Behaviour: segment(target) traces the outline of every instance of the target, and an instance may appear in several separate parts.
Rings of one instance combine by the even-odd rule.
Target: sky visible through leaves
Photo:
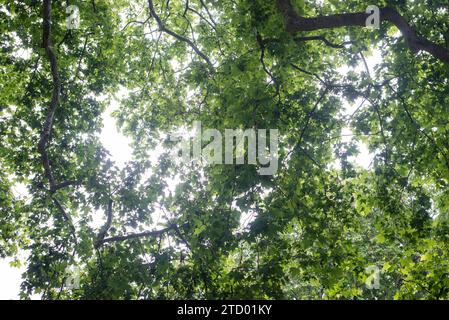
[[[0,298],[34,299],[449,299],[449,10],[444,0],[319,0],[138,0],[66,1],[0,1]],[[180,156],[175,133],[190,147]],[[201,123],[202,133],[193,129]]]
[[[118,166],[123,167],[127,161],[131,161],[131,152],[130,139],[125,137],[119,130],[115,121],[112,116],[112,112],[117,109],[117,102],[113,101],[110,106],[103,115],[103,128],[100,137],[103,145],[111,154],[111,158],[116,162]],[[24,266],[19,268],[10,266],[11,259],[4,259],[0,261],[0,299],[15,299],[19,298],[19,293],[21,280],[21,275],[24,270]],[[368,168],[372,162],[372,157],[364,144],[359,144],[360,153],[354,157],[353,162],[358,165],[363,167]],[[371,70],[378,64],[380,58],[378,51],[374,51],[373,56],[368,57],[367,60]],[[27,192],[24,186],[17,186],[14,191],[18,197],[27,197]],[[353,112],[357,103],[351,104],[347,103],[345,106],[348,114]],[[102,224],[104,219],[97,216],[97,228]],[[349,137],[353,132],[348,128],[344,132]],[[20,259],[22,264],[26,262],[26,253]],[[343,67],[340,71],[341,74],[344,74],[347,68]],[[334,164],[338,167],[338,162]],[[33,297],[38,299],[38,296]],[[242,220],[246,222],[244,218]]]

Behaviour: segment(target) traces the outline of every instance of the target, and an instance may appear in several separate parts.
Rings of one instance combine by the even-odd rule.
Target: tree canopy
[[[315,0],[115,0],[68,1],[4,0],[0,1],[0,257],[16,257],[20,251],[28,252],[20,297],[38,294],[44,299],[183,299],[449,299],[449,14],[446,0],[319,1]],[[273,176],[258,174],[259,165],[207,165],[177,162],[171,153],[175,147],[165,133],[191,126],[197,120],[207,129],[279,129],[279,169]],[[132,161],[119,168],[99,139],[105,111],[114,99],[120,101],[114,116],[122,132],[132,139]],[[367,6],[380,7],[380,29],[366,28]],[[362,165],[353,161],[363,142],[372,154],[373,163]],[[68,6],[77,5],[81,24],[74,29],[67,26]],[[379,287],[368,288],[369,266],[379,268]],[[79,286],[67,286],[68,270],[76,270]],[[12,191],[18,183],[27,186],[28,196],[23,198]],[[370,69],[367,59],[375,52],[382,58]],[[91,221],[100,214],[103,225],[96,228]]]

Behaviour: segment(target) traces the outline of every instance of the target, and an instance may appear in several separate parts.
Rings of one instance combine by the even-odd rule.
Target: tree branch
[[[259,34],[256,29],[256,39],[260,49],[261,53],[260,57],[259,59],[265,72],[270,78],[273,83],[276,83],[276,79],[266,65],[265,60],[265,43],[260,34]]]
[[[107,214],[107,220],[105,224],[101,229],[98,235],[97,240],[94,246],[96,248],[100,247],[112,224],[112,217],[113,219],[112,208],[113,202],[111,198],[108,203]]]
[[[370,14],[364,12],[354,13],[347,13],[325,16],[321,16],[310,18],[306,18],[298,15],[293,6],[290,0],[276,0],[285,20],[286,30],[293,35],[301,31],[310,31],[352,26],[366,26],[366,20]],[[434,43],[418,35],[414,29],[410,26],[403,16],[394,9],[390,7],[380,8],[380,20],[392,23],[400,30],[408,45],[411,51],[416,54],[420,51],[425,51],[444,62],[449,63],[449,49]]]
[[[74,238],[76,244],[78,242],[76,234],[76,231],[70,216],[67,213],[65,209],[62,205],[57,199],[53,197],[52,199],[54,203],[64,218],[69,224],[70,232]]]
[[[54,119],[55,112],[59,104],[61,89],[61,83],[58,71],[58,67],[57,60],[52,47],[51,38],[51,0],[44,0],[43,13],[43,46],[50,63],[53,85],[52,97],[50,105],[42,131],[38,145],[38,151],[41,155],[41,161],[42,161],[46,177],[49,181],[51,190],[55,184],[54,178],[51,169],[47,151],[47,147]]]
[[[66,181],[56,184],[55,183],[49,191],[53,193],[61,189],[65,188],[69,186],[76,185],[80,182],[76,181],[68,180],[70,181]]]
[[[51,15],[52,4],[51,0],[43,0],[43,47],[50,63],[51,72],[53,84],[52,97],[44,125],[40,137],[38,144],[38,151],[41,155],[41,159],[44,169],[44,173],[49,182],[49,190],[52,193],[73,183],[70,181],[65,182],[58,184],[56,183],[51,169],[47,148],[49,141],[54,119],[55,112],[59,104],[61,91],[61,81],[59,76],[57,59],[52,47],[51,34],[51,24],[52,26]],[[52,197],[53,202],[59,210],[61,214],[68,222],[72,233],[76,241],[75,227],[74,227],[70,217],[66,212],[63,206],[56,198]]]
[[[207,56],[200,50],[198,48],[191,40],[172,31],[166,27],[158,15],[156,14],[152,0],[148,0],[149,9],[151,14],[155,19],[157,23],[160,30],[161,31],[166,33],[172,36],[178,40],[187,43],[203,60],[207,63],[210,68],[213,68],[213,65]]]
[[[170,231],[175,229],[175,225],[172,225],[168,227],[160,230],[148,231],[121,236],[118,236],[107,238],[97,241],[96,246],[100,246],[106,243],[116,242],[123,241],[140,238],[149,237],[156,237],[161,236],[166,233]]]
[[[204,1],[205,0],[200,0],[200,2],[202,6],[206,11],[210,19],[214,26],[215,26],[216,26],[216,22],[214,20],[212,15]],[[215,27],[213,28],[216,29]]]
[[[338,49],[344,49],[346,48],[345,45],[352,44],[355,42],[351,41],[346,41],[340,44],[336,44],[328,40],[328,39],[321,35],[317,36],[300,37],[296,37],[293,39],[297,42],[310,41],[315,41],[313,40],[320,41],[321,41],[326,45],[333,48]]]

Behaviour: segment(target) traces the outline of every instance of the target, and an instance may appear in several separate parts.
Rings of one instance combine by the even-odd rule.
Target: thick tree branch
[[[151,237],[157,237],[161,236],[170,231],[175,229],[175,225],[172,225],[168,227],[160,230],[148,231],[121,236],[116,236],[108,238],[107,238],[97,241],[96,246],[98,247],[106,243],[117,242],[140,238]]]
[[[56,184],[54,184],[50,190],[50,191],[54,193],[55,192],[61,189],[65,188],[69,186],[76,185],[80,182],[76,181],[68,180],[70,181],[66,181]]]
[[[160,30],[161,31],[166,33],[172,36],[178,40],[187,43],[203,60],[207,63],[210,68],[213,68],[213,65],[208,57],[189,39],[174,32],[167,28],[158,15],[156,14],[152,0],[148,0],[149,9],[151,14],[155,19],[157,23]]]
[[[38,144],[38,151],[41,156],[41,160],[44,168],[45,176],[48,179],[50,187],[50,191],[53,192],[76,183],[75,181],[67,181],[60,183],[56,183],[51,168],[47,148],[49,141],[51,132],[53,125],[55,112],[59,105],[61,90],[61,81],[59,76],[57,59],[52,46],[51,37],[51,0],[44,0],[43,17],[43,46],[50,64],[53,84],[52,96],[50,104],[40,137]]]
[[[58,66],[56,57],[52,47],[51,38],[51,0],[44,0],[43,13],[43,46],[50,63],[53,84],[52,97],[50,105],[42,131],[38,145],[38,150],[41,156],[46,178],[49,180],[50,188],[51,190],[55,184],[49,161],[49,157],[47,151],[47,147],[54,119],[55,112],[59,104],[61,88],[61,83],[58,71]]]
[[[51,27],[52,23],[51,18],[51,14],[52,4],[51,0],[43,0],[43,47],[50,63],[51,72],[53,84],[52,96],[50,104],[40,137],[38,144],[38,152],[40,153],[45,175],[49,182],[49,191],[53,193],[60,189],[72,184],[74,183],[70,181],[60,183],[56,183],[51,168],[47,149],[54,120],[54,116],[60,100],[61,88],[61,81],[59,76],[57,59],[52,46],[51,35]],[[67,213],[62,205],[56,198],[52,197],[54,203],[62,215],[68,222],[72,233],[76,242],[76,235],[74,227],[70,217]]]
[[[303,31],[310,31],[342,27],[357,26],[365,26],[369,14],[364,12],[339,14],[309,18],[299,16],[295,10],[290,0],[277,0],[277,3],[284,17],[287,31],[292,34]],[[380,8],[380,20],[392,23],[400,30],[406,41],[411,51],[415,54],[421,51],[425,51],[444,62],[449,63],[449,49],[434,43],[416,34],[416,32],[400,14],[394,9],[390,7]]]

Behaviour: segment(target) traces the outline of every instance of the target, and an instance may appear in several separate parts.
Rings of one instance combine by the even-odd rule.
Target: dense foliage
[[[411,50],[394,24],[384,20],[378,30],[355,26],[289,33],[279,4],[286,1],[248,0],[60,1],[2,0],[0,7],[0,257],[16,257],[19,251],[28,253],[21,296],[25,298],[37,293],[45,299],[142,299],[211,298],[312,299],[449,299],[449,85],[449,62],[421,50]],[[280,130],[279,169],[274,176],[259,175],[255,165],[205,165],[178,163],[169,154],[173,146],[164,133],[191,125],[196,120],[208,128],[272,128]],[[395,8],[422,37],[449,48],[449,14],[446,0],[386,1],[293,1],[296,13],[308,17],[363,11],[371,4]],[[133,156],[124,168],[117,167],[99,140],[103,113],[114,98],[121,102],[114,115],[123,133],[132,138]],[[374,156],[371,165],[362,166],[353,161],[362,141]],[[67,29],[66,5],[79,6],[80,24],[77,29]],[[381,270],[379,289],[367,289],[367,267],[375,265]],[[66,286],[68,270],[78,270],[79,286]],[[377,50],[382,58],[374,69],[368,69],[366,59]],[[14,194],[14,185],[27,185],[28,197]],[[96,228],[92,220],[100,214],[104,225]],[[344,112],[349,103],[357,106],[354,113]]]

